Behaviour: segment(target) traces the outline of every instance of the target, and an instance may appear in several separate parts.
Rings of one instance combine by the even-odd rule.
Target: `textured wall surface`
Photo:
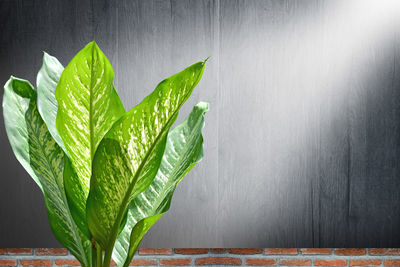
[[[4,84],[10,75],[28,79],[34,84],[40,66],[43,50],[59,58],[64,65],[87,43],[94,39],[109,58],[116,73],[115,85],[127,110],[133,107],[155,88],[158,82],[191,64],[210,56],[203,79],[182,111],[180,121],[197,101],[210,101],[211,109],[206,117],[205,140],[205,158],[181,183],[174,196],[171,210],[155,225],[143,241],[144,247],[400,247],[400,46],[400,3],[394,0],[317,1],[185,0],[176,1],[40,0],[36,1],[0,0],[0,82]],[[12,155],[1,117],[0,126],[0,247],[59,247],[51,233],[40,191]]]
[[[213,266],[217,265],[228,266],[313,266],[385,266],[400,267],[400,249],[385,249],[369,248],[350,249],[306,248],[301,249],[293,248],[270,248],[266,249],[258,248],[232,248],[228,249],[222,248],[216,248],[212,249],[204,248],[191,249],[185,248],[165,249],[157,249],[141,248],[136,254],[130,265],[131,266]],[[79,262],[74,259],[65,249],[43,248],[34,249],[26,248],[11,248],[7,249],[0,249],[0,266],[80,266]]]

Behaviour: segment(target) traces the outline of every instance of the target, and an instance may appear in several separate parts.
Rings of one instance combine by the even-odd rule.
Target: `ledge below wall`
[[[192,249],[186,248],[166,249],[162,248],[160,249],[142,248],[135,256],[130,266],[206,266],[219,265],[225,266],[230,265],[249,266],[400,266],[400,249],[380,248],[372,248],[368,249],[362,248],[347,249],[309,248],[302,249],[290,248],[268,248],[264,249],[260,248],[233,248],[229,249],[221,248],[204,248]],[[54,248],[0,248],[0,266],[80,266],[78,262],[68,253],[66,249]]]

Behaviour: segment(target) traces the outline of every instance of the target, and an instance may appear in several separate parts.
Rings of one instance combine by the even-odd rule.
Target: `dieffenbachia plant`
[[[65,69],[56,58],[44,53],[43,64],[37,76],[37,92],[27,80],[11,77],[4,86],[3,107],[4,120],[9,141],[17,159],[35,181],[43,193],[51,229],[58,241],[72,253],[84,267],[110,267],[111,258],[120,266],[128,266],[144,235],[150,228],[169,208],[173,193],[178,183],[203,156],[203,140],[201,131],[204,126],[204,115],[208,108],[208,103],[201,102],[196,105],[183,123],[170,130],[178,115],[179,110],[200,80],[204,70],[205,61],[199,62],[164,80],[137,106],[126,113],[113,84],[114,73],[110,63],[95,42],[91,42],[74,57]]]

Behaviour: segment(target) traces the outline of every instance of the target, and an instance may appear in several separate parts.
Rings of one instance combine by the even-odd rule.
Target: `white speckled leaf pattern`
[[[188,98],[200,79],[204,70],[205,62],[198,62],[179,73],[161,82],[152,93],[148,96],[137,106],[122,116],[120,120],[114,124],[100,144],[93,160],[93,171],[87,205],[87,218],[90,231],[95,239],[106,251],[110,256],[118,231],[121,222],[129,202],[149,186],[157,173],[164,151],[168,132],[176,118],[180,108]]]
[[[11,77],[5,86],[3,101],[3,110],[7,132],[12,147],[18,159],[26,169],[42,188],[50,225],[53,232],[59,242],[64,246],[69,249],[74,256],[85,266],[91,266],[91,242],[84,234],[80,232],[73,219],[69,209],[63,185],[64,153],[52,137],[38,111],[36,104],[36,93],[30,83],[24,80]]]
[[[60,62],[54,57],[44,52],[42,66],[38,73],[37,78],[37,99],[38,109],[40,114],[47,126],[50,133],[60,147],[66,152],[63,142],[56,128],[56,120],[57,114],[58,104],[55,97],[55,91],[59,80],[64,68]]]
[[[95,42],[91,42],[74,57],[65,69],[62,74],[56,89],[55,96],[58,103],[58,107],[56,124],[58,132],[61,136],[70,159],[74,171],[66,171],[64,179],[65,179],[66,191],[74,217],[82,219],[86,218],[86,201],[89,190],[92,166],[92,160],[98,145],[105,134],[111,127],[112,125],[125,111],[116,91],[115,90],[113,84],[114,73],[110,63],[104,54],[98,47]],[[77,175],[70,175],[75,172]]]
[[[200,102],[195,106],[190,114],[183,123],[174,128],[168,135],[167,142],[163,158],[159,169],[155,178],[150,186],[133,200],[130,203],[128,207],[128,217],[124,228],[117,238],[113,252],[113,258],[118,266],[128,266],[141,240],[145,234],[150,228],[164,213],[168,211],[171,199],[176,186],[189,171],[193,167],[200,161],[203,155],[203,140],[201,131],[204,126],[204,115],[208,110],[208,103]]]

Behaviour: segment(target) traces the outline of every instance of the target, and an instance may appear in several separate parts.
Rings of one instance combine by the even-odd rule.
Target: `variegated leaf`
[[[35,93],[32,86],[28,81],[11,76],[4,87],[3,102],[2,102],[4,122],[8,138],[13,151],[17,159],[20,163],[30,175],[42,191],[43,191],[41,183],[30,165],[29,144],[29,138],[28,129],[25,120],[25,114],[29,107],[31,99],[35,96]]]
[[[110,261],[113,246],[118,233],[119,227],[129,202],[149,186],[157,173],[164,151],[168,132],[176,118],[180,108],[188,98],[200,79],[204,70],[205,62],[199,62],[189,67],[183,71],[161,82],[154,91],[137,106],[128,112],[117,121],[101,142],[96,152],[93,163],[93,170],[89,195],[87,203],[87,218],[90,231],[95,239],[105,250],[105,265]]]
[[[125,111],[116,91],[115,90],[113,84],[114,73],[110,63],[94,41],[90,43],[74,57],[62,73],[55,92],[55,96],[58,103],[58,107],[56,123],[56,128],[64,143],[65,147],[70,159],[73,170],[66,172],[65,178],[65,182],[67,194],[71,207],[74,212],[74,217],[86,218],[86,200],[88,195],[92,168],[92,160],[98,145],[107,131],[111,128],[112,125]],[[69,175],[73,173],[77,175]]]
[[[64,151],[68,155],[63,142],[56,128],[56,123],[58,104],[55,95],[56,88],[64,68],[58,59],[44,52],[43,61],[42,66],[37,76],[38,96],[38,109],[50,132],[55,140]],[[89,189],[88,184],[80,179],[73,168],[70,160],[66,157],[66,163],[64,173],[64,182],[67,193],[67,197],[69,200],[71,212],[79,228],[88,236],[90,235],[86,221],[86,200]],[[113,95],[118,97],[114,87],[113,88]]]
[[[36,104],[36,92],[28,81],[11,77],[4,87],[3,110],[7,133],[14,152],[21,163],[42,188],[50,225],[51,228],[58,241],[64,246],[69,249],[74,256],[80,261],[83,266],[91,266],[91,242],[84,233],[80,232],[73,219],[68,205],[63,183],[64,153],[52,137],[38,111]]]
[[[60,147],[66,152],[63,141],[56,128],[56,121],[58,105],[57,101],[55,97],[55,91],[59,80],[64,68],[60,62],[54,57],[44,52],[43,57],[43,61],[42,66],[38,73],[37,78],[37,98],[38,109],[43,119],[47,126],[50,133]]]
[[[124,228],[117,238],[113,252],[113,258],[118,266],[128,266],[141,240],[145,234],[150,228],[164,213],[168,211],[173,193],[177,185],[193,166],[200,161],[203,155],[203,140],[201,131],[204,126],[204,115],[208,108],[208,103],[200,102],[193,109],[193,110],[183,123],[174,128],[168,135],[167,142],[163,158],[160,167],[154,180],[150,186],[142,193],[132,200],[128,208],[128,217]]]

